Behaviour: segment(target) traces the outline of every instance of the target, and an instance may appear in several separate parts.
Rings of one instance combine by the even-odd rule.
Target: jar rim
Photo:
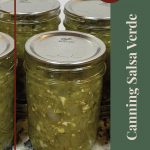
[[[11,53],[13,52],[14,48],[14,42],[13,38],[8,35],[4,33],[0,32],[0,59],[2,59],[6,57]]]
[[[33,1],[27,0],[17,0],[16,9],[16,17],[17,21],[30,20],[35,20],[35,17],[39,18],[40,22],[43,15],[43,17],[45,21],[45,17],[48,21],[50,18],[54,18],[54,17],[59,15],[60,13],[60,2],[56,0],[48,0],[44,2],[40,0],[38,0],[38,2],[37,4],[37,0]],[[0,18],[6,18],[11,22],[10,18],[13,17],[14,17],[15,12],[14,11],[14,7],[12,7],[14,2],[12,1],[8,1],[6,2],[1,2],[0,11]],[[26,9],[23,9],[24,8]]]
[[[95,0],[83,0],[85,1],[80,0],[76,1],[77,0],[71,0],[65,4],[64,12],[66,16],[68,16],[72,18],[75,18],[81,21],[81,22],[86,20],[95,21],[106,21],[110,20],[110,4],[102,2],[103,1]],[[85,6],[86,4],[86,8]],[[96,8],[98,9],[95,9]]]
[[[102,41],[94,36],[84,33],[72,31],[54,31],[52,32],[47,32],[36,35],[32,37],[26,42],[25,47],[25,53],[33,58],[39,62],[55,66],[66,67],[71,66],[73,67],[86,66],[93,63],[97,63],[103,61],[104,61],[106,51],[106,47],[103,41]],[[45,51],[43,54],[43,50]]]

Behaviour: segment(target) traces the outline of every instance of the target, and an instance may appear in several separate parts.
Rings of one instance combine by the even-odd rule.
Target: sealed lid
[[[66,66],[71,65],[81,65],[88,64],[94,61],[100,61],[103,56],[104,56],[106,49],[105,44],[99,39],[91,35],[83,33],[78,32],[66,31],[57,31],[55,32],[48,32],[36,35],[28,40],[25,46],[26,50],[26,53],[40,61],[51,64],[56,65]]]
[[[103,2],[99,0],[72,0],[68,2],[65,6],[65,14],[69,14],[73,16],[77,16],[84,19],[97,20],[110,20],[110,4],[108,3]]]
[[[19,15],[39,15],[45,13],[51,13],[57,11],[60,7],[60,3],[56,0],[16,0],[16,14]],[[2,0],[4,1],[0,2],[0,10],[2,11],[13,15],[14,13],[14,0],[4,0],[6,1]]]
[[[14,50],[14,40],[8,35],[0,32],[0,59],[5,57],[9,54]]]

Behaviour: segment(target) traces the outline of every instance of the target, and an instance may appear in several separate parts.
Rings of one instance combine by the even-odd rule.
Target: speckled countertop
[[[105,145],[103,146],[96,144],[92,150],[110,150],[110,144]],[[17,146],[17,150],[31,150],[31,149],[23,146],[23,144],[21,144]]]

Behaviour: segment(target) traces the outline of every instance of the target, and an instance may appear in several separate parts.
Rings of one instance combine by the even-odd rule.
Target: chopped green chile
[[[13,98],[14,92],[13,93],[14,84],[13,86],[14,81],[13,70],[13,52],[12,54],[13,46],[13,41],[9,36],[4,34],[0,32],[0,92],[1,90],[0,95],[0,149],[3,150],[10,147],[12,143],[13,137]],[[9,51],[6,47],[8,46],[9,47]],[[3,49],[4,47],[7,49]],[[9,46],[10,43],[11,46]],[[4,54],[5,52],[5,56]]]
[[[47,150],[51,149],[56,150],[91,150],[96,140],[99,119],[101,94],[103,83],[103,77],[105,70],[105,65],[104,60],[99,58],[104,57],[105,47],[101,41],[93,36],[76,32],[67,32],[52,32],[38,35],[30,39],[27,43],[25,56],[27,96],[28,107],[29,127],[29,135],[34,149],[39,150]],[[44,53],[41,46],[44,41],[46,48]],[[95,56],[96,51],[99,55],[96,63]],[[81,50],[87,50],[86,56]],[[84,67],[79,63],[84,60]],[[89,50],[93,47],[93,53]],[[102,52],[98,52],[100,47]],[[41,38],[46,36],[45,40]],[[34,43],[33,48],[31,49],[33,43]],[[57,52],[59,52],[59,57],[57,53]]]

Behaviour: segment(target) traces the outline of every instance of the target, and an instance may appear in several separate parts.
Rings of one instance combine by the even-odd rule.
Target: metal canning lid
[[[12,52],[13,52],[14,48],[14,40],[8,35],[1,32],[0,33],[0,59],[5,58],[7,56]]]
[[[72,17],[74,16],[79,17],[83,19],[96,20],[110,20],[110,4],[103,2],[99,0],[72,0],[67,3],[66,2],[65,9],[65,14],[68,14],[72,16]]]
[[[54,32],[47,32],[36,35],[30,38],[25,45],[26,53],[34,58],[39,61],[50,64],[54,65],[65,66],[75,66],[89,64],[93,62],[94,61],[98,62],[104,59],[102,59],[105,54],[106,48],[105,44],[99,39],[91,35],[83,33],[71,31],[56,31]]]
[[[19,16],[27,16],[31,15],[35,16],[36,15],[40,15],[44,13],[49,13],[47,14],[51,13],[53,15],[57,13],[58,13],[58,11],[60,7],[60,3],[56,0],[43,0],[45,1],[41,0],[16,0],[16,14]],[[12,0],[4,0],[6,1],[2,0],[4,1],[0,2],[0,10],[6,13],[8,13],[12,15],[14,15],[14,1]]]

